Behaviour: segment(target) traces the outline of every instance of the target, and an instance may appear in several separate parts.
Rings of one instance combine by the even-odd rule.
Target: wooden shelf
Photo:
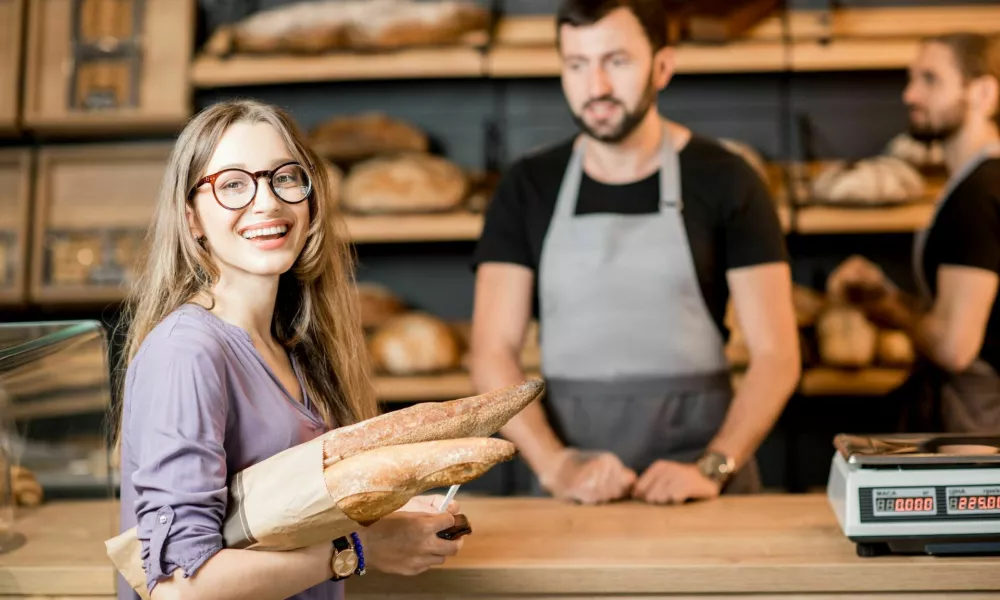
[[[798,392],[804,396],[856,395],[861,396],[880,396],[888,393],[902,384],[910,374],[907,369],[869,368],[855,371],[830,368],[812,368],[804,371]]]
[[[676,73],[730,73],[775,72],[787,69],[799,72],[896,69],[905,68],[912,60],[921,37],[958,30],[992,33],[1000,16],[1000,7],[967,5],[943,7],[902,7],[841,9],[834,11],[792,11],[789,18],[792,44],[787,49],[784,45],[781,18],[776,15],[764,20],[736,42],[725,44],[682,43],[676,47]],[[498,78],[558,76],[560,72],[560,61],[555,46],[555,24],[553,15],[506,17],[498,26],[495,46],[486,54],[486,73]]]
[[[421,242],[440,241],[473,241],[478,239],[481,233],[483,224],[483,215],[469,212],[458,212],[454,213],[413,215],[389,215],[367,216],[345,215],[345,219],[350,236],[355,243]]]
[[[819,367],[804,370],[798,392],[801,396],[814,397],[840,395],[879,396],[888,393],[903,383],[909,375],[909,370],[878,367],[854,370]],[[475,391],[468,373],[464,370],[436,375],[401,376],[380,376],[375,379],[376,393],[381,403],[397,403],[448,400],[474,395]],[[738,386],[742,380],[743,373],[733,372],[733,386]],[[537,371],[530,371],[525,375],[529,378],[541,377]]]
[[[15,133],[18,127],[20,101],[19,97],[23,48],[22,37],[25,0],[0,0],[0,135]]]
[[[882,208],[847,208],[810,206],[797,208],[791,228],[799,234],[844,234],[867,233],[910,233],[926,227],[931,221],[936,205],[929,203],[921,203]]]
[[[483,73],[482,55],[477,49],[465,46],[442,48],[418,48],[393,52],[368,54],[336,53],[314,56],[267,55],[257,56],[244,55],[227,58],[200,56],[195,59],[191,71],[193,86],[201,89],[248,85],[258,85],[326,81],[481,77]]]

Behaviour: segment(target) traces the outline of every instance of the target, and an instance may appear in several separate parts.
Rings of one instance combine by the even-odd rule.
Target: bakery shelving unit
[[[23,22],[26,0],[0,0],[0,135],[10,135],[16,133],[18,127],[20,100],[19,95],[23,47],[22,40]]]
[[[31,190],[32,155],[28,150],[0,150],[0,306],[7,304],[18,304],[23,302],[27,283],[27,256],[29,224],[29,201]]]
[[[195,29],[195,0],[131,0],[79,3],[68,0],[32,0],[28,5],[27,31],[25,47],[26,60],[23,99],[23,128],[43,134],[105,136],[113,133],[124,134],[176,132],[191,114],[189,67]],[[74,10],[89,11],[84,18],[77,18]]]
[[[170,143],[148,142],[53,147],[40,149],[34,198],[33,233],[30,296],[33,301],[52,304],[107,303],[121,300],[130,270],[148,225],[171,147]]]

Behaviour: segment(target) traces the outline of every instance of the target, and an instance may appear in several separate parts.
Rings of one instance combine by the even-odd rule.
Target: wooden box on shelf
[[[0,150],[0,304],[22,303],[25,298],[27,255],[29,223],[29,199],[31,180],[31,153],[26,150]]]
[[[35,302],[60,303],[114,302],[121,299],[131,278],[131,270],[150,222],[171,147],[167,142],[45,148],[39,151],[34,203],[31,297]]]
[[[192,112],[191,91],[188,73],[195,26],[195,0],[31,0],[28,12],[24,101],[24,127],[38,132],[66,133],[75,135],[172,131],[179,129]]]
[[[22,29],[25,0],[0,0],[0,135],[15,132],[18,127],[20,97],[20,78],[22,59]]]

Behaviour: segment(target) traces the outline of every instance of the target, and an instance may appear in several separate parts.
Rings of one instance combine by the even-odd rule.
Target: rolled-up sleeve
[[[166,338],[146,348],[127,392],[126,402],[129,406],[128,434],[130,450],[135,456],[136,468],[131,479],[136,495],[135,509],[143,563],[147,576],[147,587],[151,592],[158,580],[170,575],[179,567],[188,578],[223,547],[221,529],[227,506],[227,470],[224,442],[228,412],[224,365],[222,355],[193,341]]]

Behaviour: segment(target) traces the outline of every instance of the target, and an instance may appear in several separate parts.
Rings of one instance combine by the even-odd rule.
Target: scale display
[[[979,514],[1000,514],[1000,486],[992,487],[983,487],[951,487],[946,489],[947,505],[947,514],[952,515]]]
[[[924,488],[888,488],[874,489],[872,495],[873,505],[873,513],[875,517],[887,516],[933,515],[937,513],[935,488],[931,487]]]
[[[937,518],[985,516],[992,518],[1000,517],[1000,485],[995,486],[961,486],[870,488],[865,491],[870,494],[871,518]]]

